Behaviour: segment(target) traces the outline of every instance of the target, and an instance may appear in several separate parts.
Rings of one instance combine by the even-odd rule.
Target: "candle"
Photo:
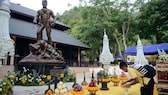
[[[73,71],[74,77],[76,77],[76,71]]]
[[[108,68],[106,68],[107,73],[108,72]]]
[[[84,69],[83,73],[85,74],[86,72]]]
[[[92,74],[94,74],[94,68],[92,71]]]
[[[114,67],[114,72],[116,69],[116,67]]]

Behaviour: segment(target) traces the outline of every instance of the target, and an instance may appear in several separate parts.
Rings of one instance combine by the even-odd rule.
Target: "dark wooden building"
[[[29,54],[29,52],[28,45],[31,43],[36,43],[36,35],[38,27],[38,25],[37,24],[33,24],[33,20],[36,15],[36,11],[33,10],[25,7],[18,4],[11,3],[10,9],[11,11],[10,16],[11,14],[11,17],[9,23],[9,30],[11,38],[15,41],[15,53],[14,64],[17,65],[19,61],[20,60]],[[74,66],[74,64],[76,64],[75,66],[80,66],[81,64],[81,51],[89,49],[89,47],[80,41],[76,39],[63,31],[71,28],[68,26],[58,21],[57,21],[55,25],[52,29],[51,35],[52,39],[53,42],[56,47],[57,48],[62,51],[62,53],[66,63],[70,66]],[[43,34],[43,39],[46,40],[47,40],[46,32],[44,29]],[[0,0],[0,4],[2,1],[3,0]]]

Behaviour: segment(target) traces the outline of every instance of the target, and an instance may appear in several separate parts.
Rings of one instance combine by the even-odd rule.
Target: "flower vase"
[[[89,91],[89,95],[96,95],[96,91]]]
[[[128,88],[124,88],[124,94],[127,95],[128,95]]]
[[[108,82],[101,82],[101,86],[102,85],[100,89],[103,90],[109,90],[108,86],[107,85]]]
[[[129,88],[128,87],[124,87],[122,84],[121,87],[122,88],[124,89],[124,94],[127,95],[128,95],[129,91],[128,93]]]

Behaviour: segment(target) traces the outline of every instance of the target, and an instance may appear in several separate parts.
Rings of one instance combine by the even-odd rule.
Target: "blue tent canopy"
[[[119,55],[118,55],[113,57],[116,59],[121,59],[123,57]]]
[[[143,50],[145,55],[156,54],[158,53],[158,49],[161,50],[165,50],[163,51],[168,52],[168,43],[163,43],[159,44],[155,44],[151,45],[143,46]],[[124,54],[129,55],[135,55],[137,51],[137,49],[135,45],[134,47],[130,47],[125,50]]]

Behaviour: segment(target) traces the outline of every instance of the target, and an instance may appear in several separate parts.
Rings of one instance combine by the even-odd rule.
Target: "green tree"
[[[152,1],[147,3],[141,8],[140,12],[140,16],[138,18],[138,27],[140,31],[139,32],[145,39],[149,39],[153,38],[155,40],[156,38],[156,42],[154,43],[160,43],[167,42],[168,40],[168,13],[167,15],[168,11],[168,1],[166,0],[150,0]]]
[[[141,13],[136,11],[139,11],[135,8],[138,8],[138,3],[134,4],[130,3],[129,0],[123,0],[119,1],[117,0],[113,1],[109,0],[89,0],[89,3],[85,0],[80,0],[81,2],[81,6],[72,8],[72,9],[63,13],[64,14],[58,17],[61,21],[62,22],[70,26],[71,28],[67,33],[71,34],[71,35],[80,40],[91,47],[91,51],[90,49],[87,53],[87,55],[91,62],[95,62],[93,61],[98,57],[99,57],[102,47],[102,41],[104,29],[105,29],[107,34],[109,37],[110,45],[110,49],[114,55],[123,55],[124,50],[127,48],[127,45],[130,46],[136,45],[137,36],[134,36],[140,33],[135,31],[139,31],[138,28],[138,23],[140,20],[134,18]],[[140,5],[142,6],[143,5],[142,1]]]

